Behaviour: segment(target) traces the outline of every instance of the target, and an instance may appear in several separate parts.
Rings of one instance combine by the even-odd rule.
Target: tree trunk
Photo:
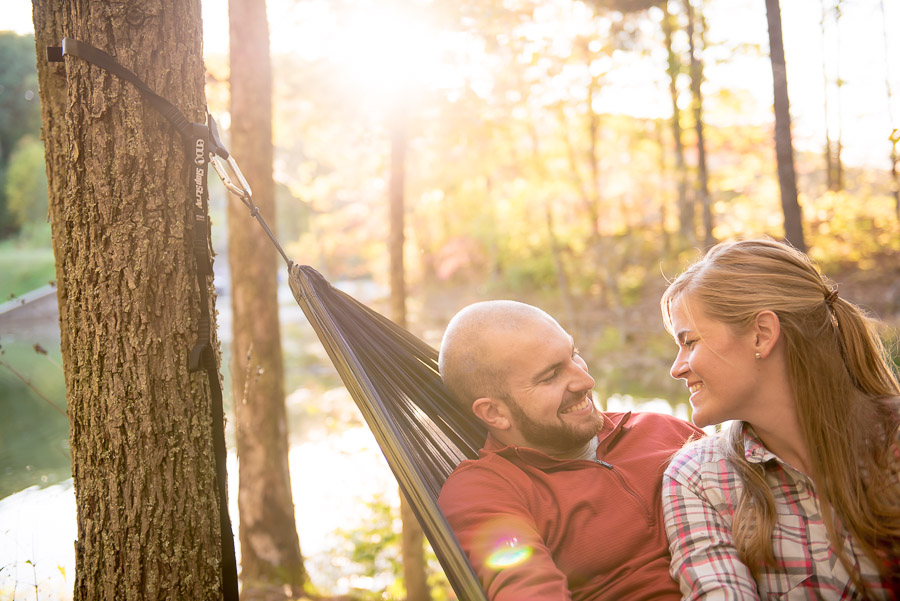
[[[206,240],[207,232],[192,228],[193,189],[188,189],[185,151],[180,137],[131,85],[77,58],[65,58],[65,65],[46,65],[46,45],[58,45],[63,34],[108,51],[196,122],[205,120],[200,3],[163,0],[150,4],[34,0],[33,7],[56,270],[77,516],[74,600],[187,599],[217,601],[223,596],[221,543],[211,395],[205,372],[188,373],[188,356],[197,338],[200,304],[191,241],[194,235]]]
[[[799,203],[796,182],[791,135],[791,125],[788,94],[779,0],[766,0],[767,17],[774,90],[775,140],[777,166],[784,220],[785,239],[801,251],[806,251],[802,225],[802,215]]]
[[[563,258],[563,251],[556,234],[551,202],[543,202],[545,214],[545,222],[560,293],[563,303],[565,314],[565,324],[569,331],[577,333],[579,329],[572,292],[571,286]],[[587,208],[594,228],[597,228],[597,220],[588,196],[585,191],[572,144],[567,132],[565,116],[561,109],[558,113],[562,126],[564,141],[567,151],[573,183],[578,191],[584,204]],[[545,162],[541,154],[538,133],[532,121],[529,127],[531,146],[530,159],[527,164],[527,169],[539,178],[549,178]]]
[[[681,69],[680,62],[672,46],[672,37],[675,26],[675,19],[669,10],[667,1],[663,6],[664,10],[663,27],[668,59],[669,87],[673,110],[672,123],[672,129],[675,148],[676,171],[678,180],[678,196],[679,230],[682,241],[692,244],[696,241],[695,212],[693,199],[689,198],[687,192],[687,171],[684,154],[684,149],[680,119],[680,110],[678,106],[678,94],[677,79]]]
[[[662,243],[660,249],[663,256],[668,256],[672,249],[672,245],[671,236],[667,225],[668,219],[668,211],[669,199],[663,191],[668,187],[669,175],[670,170],[667,158],[665,138],[665,131],[666,125],[664,121],[660,120],[655,120],[654,125],[654,131],[659,151],[659,168],[656,188],[661,191],[659,202],[659,217],[660,231]]]
[[[900,163],[900,154],[898,154],[898,143],[900,143],[900,130],[895,127],[894,115],[892,107],[893,101],[893,95],[890,80],[890,75],[891,71],[889,61],[890,54],[888,40],[888,28],[884,5],[884,0],[880,0],[880,8],[882,16],[882,23],[883,41],[885,52],[885,77],[887,101],[889,121],[890,125],[893,129],[890,138],[892,145],[890,156],[891,170],[892,192],[894,197],[896,217],[900,222],[900,174],[898,174],[898,163]]]
[[[580,329],[575,308],[575,303],[571,291],[571,287],[563,258],[563,250],[556,235],[551,202],[544,202],[546,228],[550,244],[551,253],[556,273],[556,278],[563,304],[567,331],[578,333]]]
[[[598,147],[598,140],[600,133],[600,117],[594,109],[593,104],[596,93],[600,92],[598,77],[593,76],[589,85],[587,102],[588,116],[587,129],[588,141],[588,164],[591,176],[590,197],[590,214],[592,221],[592,231],[598,238],[600,234],[599,225],[601,217],[600,213],[602,205],[601,178]]]
[[[826,55],[827,47],[826,25],[827,21],[827,10],[825,0],[822,0],[822,17],[820,23],[822,42],[823,59],[822,66],[824,91],[823,98],[825,142],[825,162],[826,184],[828,190],[833,191],[837,189],[836,185],[833,161],[833,152],[830,126],[829,97],[830,89]]]
[[[389,234],[391,319],[402,327],[406,328],[406,288],[403,249],[404,245],[405,203],[404,193],[405,177],[405,159],[408,141],[403,103],[398,102],[390,118],[391,151],[389,197],[390,230]],[[407,599],[411,601],[430,600],[430,592],[427,584],[424,551],[424,534],[411,507],[401,491],[400,498],[402,530],[401,549]]]
[[[238,502],[240,517],[241,571],[244,599],[276,599],[300,595],[306,579],[297,533],[290,480],[283,363],[277,296],[278,254],[238,197],[228,194],[228,253],[232,286],[233,328],[231,370],[235,404],[237,449],[239,461],[239,485]],[[254,201],[268,225],[275,229],[270,58],[268,25],[264,0],[229,0],[230,45],[231,150],[252,188]]]
[[[685,0],[688,19],[687,31],[689,43],[692,102],[694,120],[697,139],[698,161],[698,174],[697,189],[703,216],[704,246],[709,247],[716,243],[713,234],[713,223],[711,209],[711,201],[708,184],[708,176],[702,110],[703,105],[701,89],[702,79],[702,65],[697,56],[696,41],[700,36],[696,31],[696,15],[690,0]]]
[[[836,97],[837,105],[836,109],[838,126],[837,135],[834,146],[834,151],[832,160],[834,168],[834,190],[839,191],[844,189],[844,173],[842,161],[842,140],[843,124],[841,102],[844,83],[841,76],[840,35],[840,22],[842,13],[841,0],[836,0],[834,9],[835,15],[836,45],[836,62],[837,66],[836,89]]]

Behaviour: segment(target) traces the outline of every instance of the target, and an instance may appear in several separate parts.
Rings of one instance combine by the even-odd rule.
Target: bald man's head
[[[510,300],[496,300],[476,303],[464,308],[451,319],[444,334],[439,355],[439,370],[445,385],[456,400],[468,410],[477,398],[488,397],[504,399],[508,396],[505,385],[507,364],[502,359],[504,342],[512,332],[519,332],[532,328],[537,324],[550,324],[561,329],[557,322],[545,312],[531,305]]]

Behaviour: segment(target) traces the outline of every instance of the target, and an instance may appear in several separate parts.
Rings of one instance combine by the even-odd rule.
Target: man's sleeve
[[[557,567],[549,550],[542,539],[521,492],[495,472],[475,466],[469,466],[452,474],[442,489],[439,503],[488,596],[491,601],[567,601],[571,599],[566,577]]]
[[[670,571],[673,578],[679,582],[684,601],[703,600],[759,600],[756,583],[746,565],[742,563],[734,546],[730,524],[709,500],[702,487],[701,465],[692,453],[693,448],[689,447],[675,456],[664,475],[662,495],[665,526],[672,557]]]

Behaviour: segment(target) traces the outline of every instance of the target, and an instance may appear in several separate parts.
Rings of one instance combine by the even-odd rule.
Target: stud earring
[[[755,357],[757,360],[762,359],[762,355],[758,352],[756,352],[755,355]]]

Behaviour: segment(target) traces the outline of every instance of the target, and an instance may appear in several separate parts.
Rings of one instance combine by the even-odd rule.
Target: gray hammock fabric
[[[437,366],[437,351],[398,325],[332,286],[322,275],[309,266],[289,264],[289,283],[294,296],[322,343],[341,378],[371,429],[401,489],[415,513],[458,598],[463,601],[486,601],[486,596],[437,503],[441,486],[458,463],[467,458],[475,458],[488,432],[474,416],[458,407],[442,383]]]

